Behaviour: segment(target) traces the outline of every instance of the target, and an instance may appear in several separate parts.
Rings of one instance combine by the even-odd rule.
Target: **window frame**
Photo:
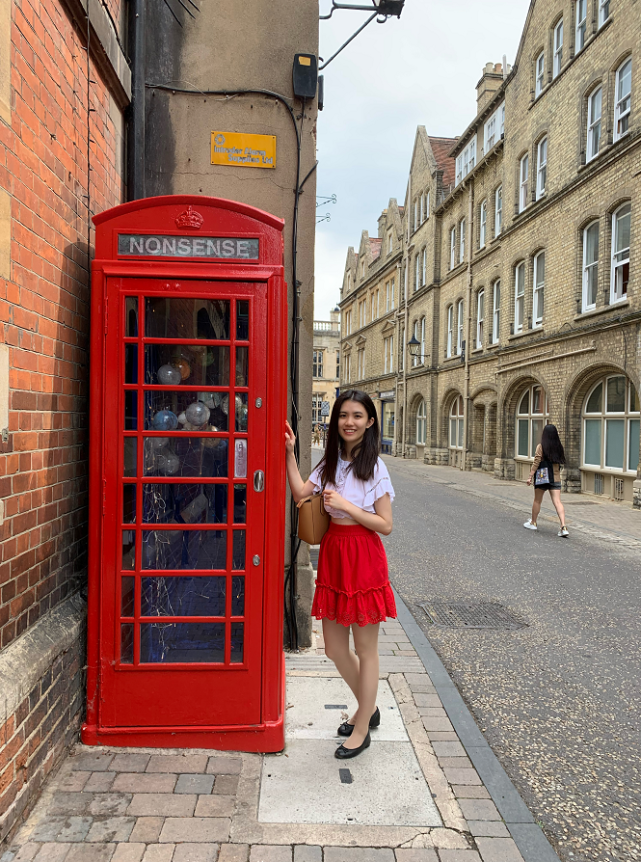
[[[536,200],[540,200],[546,193],[548,150],[548,136],[546,135],[537,143],[537,171],[536,194]]]
[[[449,420],[448,437],[448,448],[461,451],[464,447],[464,405],[462,396],[458,395],[453,401],[448,416]]]
[[[541,250],[534,256],[533,263],[533,287],[532,324],[533,328],[539,328],[543,325],[544,305],[545,275],[545,250]],[[540,270],[543,269],[543,278],[539,281]]]
[[[425,400],[422,398],[417,406],[416,419],[416,445],[426,445],[426,427],[427,413]]]
[[[464,321],[464,300],[459,298],[457,305],[457,332],[456,353],[457,357],[462,355],[463,347]]]
[[[384,339],[384,374],[393,373],[394,369],[393,340],[393,334],[391,334]]]
[[[464,216],[459,223],[459,264],[464,263],[465,259],[466,230],[466,219]]]
[[[617,141],[623,138],[629,131],[629,123],[631,112],[632,66],[632,57],[628,56],[619,66],[616,71],[615,80],[615,91],[614,89],[615,98],[613,136],[613,140]],[[623,98],[619,95],[619,91],[621,80],[621,72],[627,66],[629,66],[629,72],[628,76],[629,84],[629,88],[627,93]],[[622,120],[626,120],[627,124],[625,129],[619,133],[619,125]],[[621,110],[621,105],[627,101],[627,109]]]
[[[456,226],[453,226],[450,231],[450,271],[454,269],[456,265]]]
[[[590,91],[587,98],[586,149],[586,164],[598,156],[601,150],[601,137],[603,114],[603,86],[600,84]],[[594,109],[593,105],[596,95],[600,96],[599,114],[596,120],[593,115]],[[594,148],[594,141],[595,131],[598,135],[596,150]]]
[[[627,289],[629,282],[629,270],[631,257],[630,253],[631,249],[631,244],[616,252],[616,247],[618,232],[618,218],[622,210],[628,209],[627,216],[629,220],[628,235],[630,236],[632,223],[631,216],[631,201],[626,201],[619,206],[612,214],[611,241],[611,271],[610,304],[612,305],[627,300]],[[618,271],[627,265],[628,269],[628,279],[625,283],[625,290],[618,295],[616,283],[618,275]],[[616,262],[615,257],[622,254],[627,251],[627,256]]]
[[[584,399],[581,411],[581,446],[580,469],[612,475],[636,477],[637,466],[631,467],[630,448],[632,423],[641,422],[641,411],[633,409],[633,392],[638,405],[639,396],[632,381],[624,373],[605,375],[594,382]],[[608,422],[623,422],[623,436],[622,467],[606,465],[608,434]],[[609,380],[620,378],[625,381],[624,405],[623,411],[609,411],[607,401]],[[600,422],[599,447],[599,465],[586,460],[588,422]],[[602,386],[600,410],[588,412],[587,408],[594,392]]]
[[[393,230],[388,231],[388,257],[393,251]]]
[[[502,230],[502,184],[497,187],[495,191],[495,213],[494,234],[495,238],[501,234]]]
[[[446,358],[451,358],[453,354],[453,347],[454,305],[450,304],[447,308],[447,328],[446,351]]]
[[[587,0],[576,0],[575,38],[575,55],[579,53],[584,48],[587,37]],[[580,19],[581,9],[584,9],[584,17]]]
[[[525,153],[519,160],[519,213],[522,213],[527,207],[529,203],[528,199],[529,195],[529,153]]]
[[[610,14],[609,8],[610,6],[610,0],[599,0],[598,17],[598,27],[600,28],[609,20]]]
[[[600,223],[599,219],[595,219],[584,227],[582,233],[582,241],[583,245],[582,252],[582,313],[596,308],[598,296],[598,275],[600,244]],[[595,226],[597,230],[597,238],[596,247],[597,251],[596,260],[588,262],[587,258],[588,246],[588,235],[590,231]],[[596,285],[594,298],[594,302],[588,303],[588,290],[591,280],[591,271],[593,268],[596,272]]]
[[[427,283],[427,246],[424,246],[421,253],[421,287],[425,286]]]
[[[501,288],[501,277],[495,280],[492,286],[493,314],[493,320],[491,345],[498,344],[500,340],[500,310]]]
[[[480,206],[479,231],[479,247],[480,249],[484,248],[486,244],[487,224],[487,198],[482,201]]]
[[[555,79],[561,72],[563,65],[563,51],[564,31],[563,16],[554,27],[553,42],[553,79]]]
[[[542,384],[536,383],[528,386],[519,395],[514,416],[514,459],[523,462],[533,462],[536,449],[535,440],[534,423],[539,423],[542,429],[549,419],[549,406],[547,393]],[[527,449],[528,455],[519,454],[519,422],[527,422],[528,434]],[[539,389],[543,408],[542,412],[534,412],[534,392]],[[527,392],[528,396],[528,412],[521,413],[520,409]]]
[[[484,316],[485,294],[484,288],[480,288],[477,293],[477,311],[476,334],[476,349],[483,349],[484,323]]]
[[[525,259],[516,264],[514,268],[514,334],[522,332],[524,328],[525,316]],[[519,282],[519,272],[523,274]],[[519,308],[521,321],[519,325]],[[521,289],[519,293],[519,285]]]
[[[420,251],[416,253],[415,260],[415,277],[414,292],[418,291],[421,285],[420,284],[421,260],[421,256]]]
[[[313,349],[312,377],[316,379],[324,379],[323,369],[324,371],[324,349]]]
[[[545,86],[545,52],[543,49],[536,58],[535,61],[535,99],[541,95]]]
[[[426,318],[424,314],[420,321],[420,339],[421,349],[420,360],[420,364],[425,364],[426,348]]]

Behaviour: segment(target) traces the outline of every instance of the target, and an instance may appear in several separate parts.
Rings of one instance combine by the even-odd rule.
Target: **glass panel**
[[[625,410],[626,378],[621,376],[607,379],[607,399],[606,410],[610,413],[617,413],[626,411]]]
[[[244,623],[231,623],[231,663],[243,663],[244,645]]]
[[[226,553],[227,535],[226,531],[200,530],[149,530],[142,533],[142,566],[143,570],[158,569],[193,570],[197,569],[214,570],[224,570],[226,566]]]
[[[639,463],[640,441],[640,419],[629,420],[628,469],[636,471],[638,468]]]
[[[540,419],[533,419],[531,422],[531,445],[530,456],[534,458],[536,448],[541,441],[541,437],[544,424],[544,420]]]
[[[136,485],[132,484],[123,484],[123,508],[122,523],[134,523],[136,519]]]
[[[234,444],[235,448],[234,453],[234,478],[246,478],[247,474],[247,440],[243,439],[237,439]]]
[[[140,626],[141,642],[141,662],[149,663],[204,662],[224,662],[225,623],[193,623],[145,623]]]
[[[145,346],[145,384],[175,386],[182,384],[190,386],[229,386],[229,346],[151,344]]]
[[[463,419],[458,419],[458,447],[461,448],[463,447],[463,443],[464,425]]]
[[[147,297],[145,301],[145,336],[149,338],[168,338],[225,340],[229,339],[229,302],[225,300],[213,300],[178,297]]]
[[[249,300],[237,300],[237,314],[236,337],[237,340],[249,340]]]
[[[631,206],[628,204],[620,208],[616,215],[615,247],[615,251],[619,252],[630,247],[630,242]]]
[[[249,385],[248,377],[249,347],[236,347],[236,386],[245,386],[245,387]]]
[[[232,568],[235,570],[241,570],[245,569],[245,558],[246,530],[233,530],[233,553]]]
[[[211,478],[228,476],[228,441],[224,438],[186,437],[145,437],[145,455],[144,476],[204,477]]]
[[[529,395],[530,393],[528,389],[524,394],[520,403],[518,413],[522,415],[526,415],[529,414]]]
[[[133,570],[135,567],[135,531],[131,530],[125,530],[122,534],[122,564],[121,568],[124,570]]]
[[[226,601],[226,580],[225,576],[203,577],[146,577],[142,578],[141,593],[141,616],[220,617],[225,617]]]
[[[125,297],[125,337],[138,337],[138,297]]]
[[[601,440],[602,426],[602,421],[599,419],[589,419],[585,421],[585,442],[584,463],[590,465],[601,466],[601,460],[602,444]]]
[[[138,380],[138,348],[136,344],[125,344],[125,384],[137,384]]]
[[[164,432],[177,430],[218,431],[228,431],[229,393],[213,393],[166,390],[145,391],[145,430],[163,431]]]
[[[247,432],[248,428],[248,393],[237,393],[235,397],[236,413],[236,431],[241,432]]]
[[[603,384],[599,383],[597,387],[593,391],[588,400],[585,413],[602,413],[602,406]]]
[[[122,578],[121,579],[121,617],[134,617],[135,588],[135,578],[127,576]]]
[[[133,664],[134,638],[134,624],[132,623],[121,624],[120,664]]]
[[[234,508],[233,519],[234,523],[246,523],[246,511],[247,489],[246,485],[236,484],[234,486]]]
[[[137,474],[137,438],[133,437],[126,437],[124,440],[124,477],[135,477]]]
[[[519,419],[517,423],[518,429],[518,444],[517,455],[527,458],[529,449],[528,445],[529,441],[529,420],[525,419]]]
[[[143,484],[143,523],[208,523],[225,523],[227,519],[227,485],[211,484]]]
[[[533,388],[532,395],[532,414],[542,414],[542,408],[541,387],[537,386]]]
[[[232,576],[232,601],[231,612],[232,616],[244,616],[245,596],[245,576]]]
[[[137,430],[138,401],[137,392],[136,390],[125,390],[125,407],[124,430],[129,430],[133,431]]]
[[[623,419],[618,420],[606,420],[606,441],[605,466],[608,467],[622,469],[624,465],[624,429],[625,423]]]
[[[456,420],[451,418],[450,423],[450,447],[456,447]]]
[[[640,412],[640,407],[639,396],[634,386],[630,383],[630,412]]]

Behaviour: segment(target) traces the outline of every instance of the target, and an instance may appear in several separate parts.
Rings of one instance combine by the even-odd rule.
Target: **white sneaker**
[[[562,527],[559,531],[557,535],[559,536],[557,537],[569,537],[569,533],[566,527]]]
[[[531,518],[523,524],[524,527],[531,530],[537,531],[538,529],[537,525],[532,522]]]

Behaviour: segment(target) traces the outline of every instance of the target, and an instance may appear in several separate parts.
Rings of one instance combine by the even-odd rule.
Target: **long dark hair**
[[[541,443],[544,459],[555,464],[566,464],[566,459],[563,446],[560,440],[556,426],[552,424],[547,424],[542,431]]]
[[[320,463],[321,469],[320,476],[322,485],[335,483],[339,454],[343,450],[344,442],[340,436],[338,428],[339,417],[343,404],[347,401],[356,401],[364,407],[368,415],[368,419],[374,419],[373,423],[365,432],[363,439],[352,451],[351,471],[359,479],[365,481],[373,477],[380,450],[380,433],[377,413],[373,401],[367,393],[359,390],[348,390],[340,395],[335,401],[331,415],[330,420],[325,451]]]

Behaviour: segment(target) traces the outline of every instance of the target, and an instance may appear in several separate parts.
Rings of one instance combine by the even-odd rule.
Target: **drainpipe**
[[[129,20],[130,34],[129,46],[132,69],[132,99],[128,111],[128,184],[127,195],[129,201],[145,198],[145,82],[146,64],[145,60],[146,10],[146,0],[134,0],[130,5],[130,16]]]
[[[464,394],[464,444],[461,470],[465,470],[468,450],[468,429],[470,425],[469,418],[470,411],[469,402],[470,378],[470,358],[473,315],[472,310],[472,283],[473,279],[472,268],[472,252],[474,237],[473,217],[474,213],[474,202],[473,183],[470,178],[468,192],[468,247],[466,251],[467,257],[467,299],[468,311],[466,327]]]
[[[410,228],[413,210],[411,188],[411,175],[410,173],[408,188],[407,229],[406,245],[404,258],[405,260],[405,277],[403,286],[404,298],[404,312],[403,351],[403,414],[402,443],[402,457],[406,458],[406,437],[407,415],[407,372],[408,356],[406,347],[408,330],[408,306],[409,264]]]

